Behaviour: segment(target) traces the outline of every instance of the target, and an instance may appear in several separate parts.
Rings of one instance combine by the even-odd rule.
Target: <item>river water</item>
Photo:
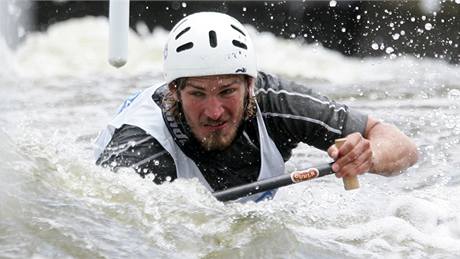
[[[270,34],[252,31],[261,70],[278,74],[299,81],[321,93],[396,125],[416,141],[420,154],[420,162],[400,176],[389,178],[366,174],[360,178],[361,188],[356,191],[344,191],[341,180],[331,176],[281,189],[274,200],[256,204],[220,203],[197,182],[180,180],[158,186],[126,169],[116,174],[95,166],[92,157],[92,142],[125,97],[160,80],[162,50],[168,32],[157,29],[152,33],[139,24],[140,34],[131,33],[128,65],[118,70],[107,64],[107,19],[86,17],[59,23],[49,28],[47,32],[30,34],[18,48],[11,52],[0,40],[0,53],[4,63],[0,72],[0,159],[0,258],[384,258],[458,258],[460,253],[460,78],[458,66],[434,60],[395,55],[386,57],[359,59],[346,57],[317,45],[302,45],[299,41],[279,39]],[[301,144],[287,165],[289,170],[327,161],[327,155]]]

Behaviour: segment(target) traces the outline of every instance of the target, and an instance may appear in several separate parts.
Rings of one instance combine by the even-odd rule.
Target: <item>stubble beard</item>
[[[232,131],[228,134],[224,134],[224,133],[220,131],[216,131],[211,133],[206,137],[201,138],[200,142],[202,147],[203,148],[207,151],[219,150],[220,151],[224,150],[229,147],[235,138],[237,132],[237,128],[232,128]]]
[[[232,143],[236,137],[239,128],[243,120],[243,116],[241,115],[236,122],[232,123],[234,125],[228,125],[231,127],[231,131],[226,132],[219,130],[211,132],[205,136],[197,136],[196,131],[193,126],[191,129],[193,135],[198,141],[203,149],[207,151],[212,151],[216,150],[221,151],[227,149]],[[201,122],[200,125],[204,125]],[[187,114],[186,117],[187,119]]]

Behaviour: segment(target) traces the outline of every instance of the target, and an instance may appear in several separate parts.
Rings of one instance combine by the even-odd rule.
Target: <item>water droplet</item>
[[[371,45],[372,49],[377,50],[378,50],[379,47],[377,43],[374,43]]]
[[[187,3],[186,2],[182,2],[182,7],[185,8],[187,7]]]
[[[243,7],[242,11],[243,9],[243,12],[246,12],[247,8],[245,7]]]
[[[400,34],[398,33],[394,34],[393,33],[392,37],[394,40],[398,40],[400,38]]]
[[[337,3],[337,1],[333,0],[329,2],[329,6],[332,7],[336,7]]]
[[[391,47],[387,47],[385,51],[387,54],[390,54],[394,52],[394,49]]]
[[[425,25],[425,29],[428,31],[432,29],[433,27],[431,23],[426,23]]]

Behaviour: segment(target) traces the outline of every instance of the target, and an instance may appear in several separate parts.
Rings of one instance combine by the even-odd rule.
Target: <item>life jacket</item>
[[[95,148],[94,155],[97,160],[110,141],[115,130],[126,124],[137,126],[155,138],[172,157],[174,161],[178,178],[197,178],[206,188],[212,192],[214,191],[206,180],[193,160],[184,154],[176,142],[178,137],[174,138],[165,123],[161,108],[156,104],[152,98],[158,88],[162,87],[166,87],[165,84],[159,84],[146,89],[142,92],[125,101],[119,109],[118,113],[109,123],[105,129],[101,131],[95,142]],[[278,176],[284,174],[284,161],[280,153],[275,144],[269,136],[264,123],[258,104],[257,109],[256,118],[258,127],[261,159],[261,163],[258,181],[268,178]],[[268,198],[272,198],[275,194],[277,190],[273,190],[256,194],[239,199],[240,202],[253,201],[259,201]]]

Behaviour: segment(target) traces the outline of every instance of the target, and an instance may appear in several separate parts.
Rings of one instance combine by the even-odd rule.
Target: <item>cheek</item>
[[[226,102],[229,105],[233,105],[231,106],[237,107],[242,106],[244,102],[244,96],[241,92],[241,94],[238,94],[227,99]]]
[[[184,108],[185,109],[193,109],[193,110],[198,108],[201,104],[202,103],[198,101],[191,98],[183,98],[182,101],[182,105]]]
[[[185,114],[191,119],[195,118],[196,117],[201,113],[203,109],[202,107],[204,106],[201,102],[189,100],[185,101],[183,99],[182,104],[182,109]]]
[[[244,98],[235,98],[231,100],[230,100],[229,104],[234,112],[237,112],[243,109],[244,107]]]

